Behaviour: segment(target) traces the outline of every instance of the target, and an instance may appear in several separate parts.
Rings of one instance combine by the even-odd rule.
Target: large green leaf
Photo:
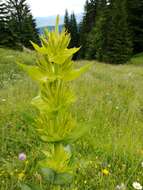
[[[87,133],[92,127],[93,126],[92,123],[84,122],[82,123],[78,123],[78,127],[77,127],[67,136],[68,137],[64,139],[64,141],[69,143],[70,141],[71,143],[74,142],[86,134],[87,134]]]
[[[44,178],[47,182],[53,183],[55,178],[55,173],[52,169],[48,168],[41,168],[40,171]]]
[[[29,74],[32,79],[42,82],[46,82],[48,78],[49,77],[45,74],[47,73],[44,73],[40,70],[38,66],[31,66],[23,64],[18,63],[19,66]]]
[[[50,168],[56,172],[57,173],[70,173],[72,170],[73,169],[70,162],[71,160],[71,152],[67,151],[67,150],[64,145],[60,144],[56,144],[58,145],[54,146],[52,151],[45,155],[46,157],[45,159],[39,162],[39,166],[42,168]]]
[[[26,185],[28,184],[21,184],[20,186],[21,190],[42,190],[40,186],[36,184],[30,183],[31,184]]]
[[[73,70],[65,75],[63,78],[63,80],[68,81],[74,80],[80,76],[80,75],[84,73],[91,68],[92,64],[88,64],[84,66],[79,69]]]
[[[80,48],[70,48],[72,49],[68,49],[62,50],[62,51],[57,53],[57,55],[54,55],[49,58],[50,61],[55,63],[58,64],[63,64],[68,58],[69,60],[69,56],[70,57],[78,51],[79,51]]]
[[[41,168],[41,170],[40,170],[42,175],[47,182],[52,184],[59,185],[63,185],[72,183],[73,179],[73,175],[69,173],[57,173],[52,170],[53,169],[47,168]]]
[[[35,184],[31,183],[30,182],[30,186],[32,190],[43,190],[40,186],[40,185]]]
[[[52,72],[45,71],[41,69],[37,66],[31,66],[23,64],[18,63],[18,64],[21,68],[27,72],[32,79],[41,82],[39,83],[44,83],[48,81],[51,81],[49,82],[56,80],[56,79],[60,79],[63,77],[59,75],[57,75]]]
[[[21,185],[21,190],[32,190],[28,185],[24,184]]]
[[[55,143],[57,142],[70,143],[68,142],[72,143],[76,141],[83,136],[91,129],[92,125],[90,125],[87,123],[83,123],[79,124],[72,130],[64,136],[60,136],[55,132],[54,131],[52,136],[51,136],[47,133],[45,131],[45,135],[43,130],[42,134],[44,134],[40,136],[41,138],[44,142],[48,142],[51,143],[49,142]],[[64,133],[64,130],[63,131]]]
[[[47,107],[47,105],[43,100],[40,95],[34,98],[33,99],[31,103],[33,105],[37,108],[42,111],[44,111],[48,110]]]
[[[55,175],[54,184],[59,185],[71,184],[73,181],[73,175],[72,175],[68,173],[59,173],[61,174],[57,174]]]
[[[42,47],[39,46],[33,42],[31,42],[31,43],[36,51],[41,54],[43,55],[47,54],[46,48],[44,46]]]

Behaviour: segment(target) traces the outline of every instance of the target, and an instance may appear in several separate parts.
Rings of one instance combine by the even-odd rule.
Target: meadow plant
[[[133,184],[132,184],[134,188],[134,189],[138,190],[142,190],[143,188],[139,182],[133,182]]]
[[[53,189],[59,189],[63,186],[68,185],[69,187],[72,182],[75,170],[75,162],[73,150],[71,144],[78,139],[84,134],[87,128],[77,124],[76,120],[73,116],[70,111],[72,105],[76,100],[75,94],[71,88],[70,82],[78,78],[81,74],[85,72],[90,68],[91,64],[88,64],[78,69],[74,69],[74,63],[72,60],[73,55],[80,49],[78,48],[74,48],[68,49],[70,41],[70,35],[63,28],[62,32],[59,32],[59,17],[57,17],[56,25],[54,31],[50,32],[47,29],[42,37],[41,35],[41,47],[32,42],[33,47],[37,52],[37,64],[33,66],[19,64],[32,78],[38,82],[39,88],[39,95],[32,100],[32,104],[37,108],[38,112],[35,122],[36,129],[40,137],[43,142],[43,158],[38,162],[38,166],[41,173],[43,177],[46,181],[52,185]]]
[[[26,154],[22,153],[20,153],[19,156],[19,160],[23,160],[21,161],[26,160]]]

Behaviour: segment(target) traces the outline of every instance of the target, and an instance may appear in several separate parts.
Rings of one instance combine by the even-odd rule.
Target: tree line
[[[96,59],[103,62],[113,63],[120,64],[127,62],[131,57],[133,55],[137,53],[143,52],[143,0],[87,0],[85,4],[83,18],[80,24],[77,24],[76,20],[74,14],[70,16],[68,15],[68,11],[66,11],[65,16],[65,20],[64,24],[67,31],[71,32],[72,44],[71,42],[70,46],[82,46],[79,54],[77,57],[81,59]],[[73,22],[72,17],[74,17],[74,21]]]
[[[77,24],[76,18],[73,12],[70,16],[67,9],[65,13],[64,24],[67,32],[71,33],[71,41],[68,48],[75,47],[81,47],[80,52],[74,56],[74,59],[96,59],[100,61],[105,62],[120,64],[127,62],[131,57],[133,55],[138,53],[143,52],[143,0],[87,0],[85,4],[83,17],[81,22]],[[0,0],[0,46],[3,46],[22,49],[23,45],[28,48],[32,48],[30,40],[36,43],[40,44],[38,32],[36,26],[36,22],[31,13],[30,9],[25,0]]]
[[[39,39],[38,32],[36,28],[36,24],[35,20],[32,15],[29,7],[26,2],[26,0],[0,0],[0,46],[4,46],[17,49],[22,49],[23,45],[24,46],[28,48],[32,48],[30,41],[31,40],[37,43],[39,43]]]

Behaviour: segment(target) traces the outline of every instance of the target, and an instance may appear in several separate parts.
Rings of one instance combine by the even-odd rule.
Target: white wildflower
[[[133,182],[132,187],[133,185],[134,189],[138,190],[142,190],[143,188],[140,183],[136,182]]]
[[[68,145],[64,147],[64,149],[67,153],[71,154],[71,147],[72,146]]]
[[[125,190],[126,188],[125,184],[124,183],[120,183],[122,184],[116,186],[116,190]]]

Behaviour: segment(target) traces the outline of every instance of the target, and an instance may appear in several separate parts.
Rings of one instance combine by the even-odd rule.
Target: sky
[[[27,0],[28,4],[29,4],[31,9],[34,16],[35,17],[42,17],[51,16],[59,14],[60,15],[64,15],[65,13],[65,9],[68,9],[69,13],[73,12],[73,10],[75,14],[82,13],[84,8],[85,0]]]

